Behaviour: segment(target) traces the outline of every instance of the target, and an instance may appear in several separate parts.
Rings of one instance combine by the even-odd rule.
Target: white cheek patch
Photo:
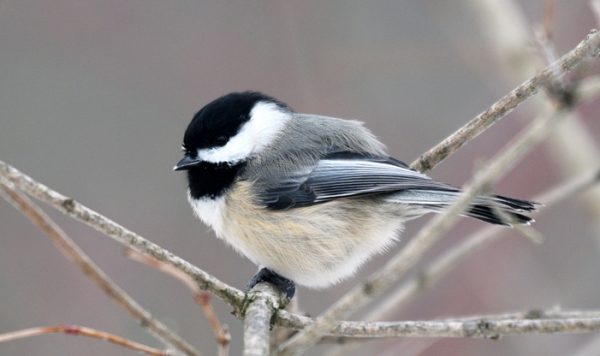
[[[241,128],[239,132],[228,141],[226,145],[218,148],[198,149],[198,158],[203,161],[214,163],[233,163],[245,160],[252,155],[260,152],[266,147],[271,144],[276,137],[282,130],[287,122],[291,117],[290,113],[281,108],[277,104],[266,102],[258,102],[250,112],[250,118]]]

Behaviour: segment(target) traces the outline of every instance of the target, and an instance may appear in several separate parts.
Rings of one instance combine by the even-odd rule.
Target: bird
[[[183,157],[173,169],[187,172],[187,198],[196,216],[213,230],[217,236],[258,266],[259,270],[248,282],[247,289],[261,282],[272,283],[290,299],[294,296],[296,285],[316,289],[328,287],[350,277],[371,257],[386,250],[400,238],[405,222],[431,212],[443,212],[461,193],[461,189],[437,181],[392,157],[376,136],[359,121],[296,112],[283,102],[257,91],[245,91],[226,94],[208,103],[195,114],[185,131],[182,145]],[[530,215],[537,209],[538,203],[497,195],[475,197],[463,215],[498,225],[529,224],[533,221]]]

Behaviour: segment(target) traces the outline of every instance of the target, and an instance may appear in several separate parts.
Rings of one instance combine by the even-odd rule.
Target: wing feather
[[[266,189],[259,195],[266,206],[273,209],[284,209],[312,205],[339,198],[379,194],[394,193],[409,189],[430,189],[456,191],[456,188],[431,180],[428,176],[407,167],[404,163],[388,157],[372,157],[349,153],[339,153],[325,157],[317,162],[311,169],[303,168],[279,180],[277,184]]]

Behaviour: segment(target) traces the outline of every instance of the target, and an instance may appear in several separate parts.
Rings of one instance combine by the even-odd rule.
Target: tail
[[[529,215],[539,207],[538,203],[496,195],[489,196],[477,196],[472,202],[468,210],[466,210],[462,215],[472,217],[493,224],[509,226],[516,224],[524,224],[529,225],[534,221]],[[399,203],[418,206],[426,211],[437,212],[441,212],[453,203],[460,194],[460,190],[411,189],[391,195],[387,200]]]

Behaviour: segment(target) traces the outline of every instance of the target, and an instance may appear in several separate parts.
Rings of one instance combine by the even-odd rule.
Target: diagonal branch
[[[498,68],[497,79],[508,83],[514,80],[520,81],[530,76],[538,70],[545,59],[548,63],[550,58],[545,58],[532,51],[531,25],[526,16],[519,1],[513,0],[500,1],[492,0],[469,0],[469,4],[475,12],[475,17],[480,20],[479,32],[488,39],[485,42],[495,54],[501,65]],[[564,176],[582,173],[588,170],[590,166],[597,166],[600,162],[600,148],[590,131],[586,126],[582,113],[573,110],[558,130],[549,136],[546,147],[550,152],[548,156],[556,165]],[[525,110],[527,116],[532,113],[552,110],[557,100],[569,105],[569,98],[577,100],[585,99],[589,93],[580,92],[579,83],[589,88],[590,81],[584,80],[575,81],[577,91],[573,92],[573,87],[570,82],[570,91],[554,90],[547,90],[549,100],[537,96]],[[596,217],[600,216],[600,186],[590,191],[583,199],[583,204],[592,215]],[[545,53],[553,51],[546,48]],[[580,79],[577,74],[574,79]],[[560,72],[561,68],[555,69]]]
[[[45,234],[49,237],[62,254],[82,270],[85,275],[104,291],[106,295],[113,300],[139,322],[141,326],[148,330],[162,342],[183,352],[187,355],[200,355],[198,351],[165,325],[155,318],[112,280],[91,260],[58,225],[37,206],[25,196],[15,190],[12,184],[0,178],[0,194]]]
[[[186,261],[77,202],[54,191],[30,178],[9,165],[0,161],[0,175],[28,194],[51,205],[66,214],[88,225],[123,244],[171,265],[192,277],[200,288],[211,291],[234,307],[238,315],[244,306],[244,293],[219,280]],[[532,95],[552,77],[552,70],[548,68],[521,85],[461,129],[425,154],[411,166],[417,169],[426,170],[431,168],[471,139],[489,127],[528,97]],[[443,218],[434,219],[418,236],[415,243],[407,245],[406,254],[413,257],[403,262],[394,259],[387,265],[386,269],[405,272],[430,245],[437,240],[440,232],[448,228],[460,211],[478,191],[498,177],[501,171],[512,163],[508,154],[502,162],[475,177],[462,196]],[[312,328],[313,332],[338,317],[353,309],[357,308],[385,290],[381,285],[389,277],[384,270],[377,274],[365,285],[352,291],[350,295],[341,300],[321,319]],[[598,33],[594,31],[572,51],[550,67],[560,66],[562,72],[568,71],[576,66],[585,58],[597,55],[600,38]],[[529,138],[522,137],[519,150],[512,151],[513,160],[542,136],[532,134]],[[308,330],[299,334],[293,340],[303,339]],[[312,344],[318,337],[318,331],[312,337]],[[540,122],[540,132],[545,131],[545,126]],[[352,299],[352,294],[358,298],[357,304]],[[554,118],[561,116],[557,114]]]
[[[223,356],[228,354],[229,345],[231,337],[227,326],[221,324],[211,303],[211,296],[208,292],[200,290],[196,282],[188,275],[168,264],[160,261],[148,255],[142,254],[130,249],[125,249],[125,255],[133,260],[141,263],[161,271],[171,276],[180,281],[191,290],[195,301],[200,306],[203,313],[210,325],[212,329],[219,348],[218,355]]]
[[[561,75],[575,68],[582,63],[584,59],[597,55],[600,47],[600,33],[594,30],[572,50],[537,74],[520,85],[495,103],[488,109],[477,116],[437,145],[421,155],[418,159],[411,163],[411,168],[423,172],[428,171],[462,146],[480,134],[505,116],[523,101],[536,93],[550,81],[556,79],[556,68],[560,69],[559,74]]]
[[[499,238],[504,228],[497,226],[489,226],[475,232],[467,237],[458,245],[446,251],[427,267],[418,273],[416,277],[400,285],[396,290],[374,309],[369,312],[364,318],[368,320],[379,320],[392,311],[397,311],[418,293],[430,288],[434,283],[440,280],[443,275],[451,270],[463,259],[467,256]],[[600,170],[596,169],[584,174],[561,183],[536,197],[532,200],[544,203],[544,208],[540,213],[546,212],[551,207],[566,199],[574,196],[578,193],[599,183],[600,179]]]
[[[61,333],[69,335],[75,335],[88,337],[106,341],[147,355],[158,356],[168,356],[169,352],[153,348],[110,333],[86,327],[74,325],[59,325],[57,326],[52,326],[38,327],[26,329],[0,334],[0,343],[10,341],[41,335]]]
[[[530,149],[544,138],[551,128],[555,126],[565,114],[560,111],[548,117],[540,116],[515,139],[511,142],[493,159],[475,174],[472,180],[465,185],[463,192],[455,202],[442,214],[436,216],[394,257],[381,269],[369,277],[366,282],[352,289],[322,314],[314,324],[298,333],[280,348],[283,355],[298,355],[317,343],[321,336],[332,327],[334,320],[342,318],[366,304],[386,291],[408,271],[432,245],[440,239],[442,234],[452,226],[460,214],[468,205],[472,199],[484,189],[496,181]]]
[[[40,183],[4,162],[0,161],[0,176],[5,178],[22,191],[102,233],[118,242],[139,252],[146,254],[171,265],[190,276],[198,285],[200,289],[210,291],[235,308],[237,313],[242,306],[244,299],[243,292],[225,283],[187,261],[111,220],[76,201],[61,194]]]
[[[219,280],[186,261],[96,212],[34,180],[10,165],[0,161],[0,177],[4,178],[28,194],[50,205],[58,210],[114,239],[124,245],[140,253],[145,254],[178,270],[191,277],[200,289],[211,291],[229,304],[234,307],[236,315],[242,319],[248,314],[254,316],[255,311],[260,317],[246,322],[245,335],[249,341],[262,340],[264,338],[255,339],[250,337],[254,331],[258,331],[257,321],[265,321],[267,326],[266,343],[269,343],[268,331],[271,321],[271,317],[276,310],[272,308],[262,308],[266,305],[276,305],[271,302],[263,302],[267,300],[279,300],[279,294],[268,286],[262,286],[263,291],[254,296],[246,296],[243,292]],[[262,348],[262,343],[250,343]],[[260,332],[254,335],[261,336]]]
[[[397,311],[407,304],[413,297],[429,288],[457,265],[462,259],[475,252],[499,238],[504,228],[497,226],[489,226],[473,233],[467,237],[458,245],[445,252],[432,263],[417,274],[417,276],[402,284],[390,295],[360,319],[370,321],[381,320],[385,315],[389,315],[392,310]],[[600,170],[596,169],[584,174],[561,183],[536,197],[532,200],[544,203],[545,209],[541,213],[561,202],[576,195],[600,182]],[[347,338],[342,338],[342,344],[328,355],[345,355],[353,348],[360,345],[356,343],[349,343]],[[290,318],[286,315],[278,314],[287,322],[291,322],[291,326],[298,328],[303,321]],[[567,317],[580,316],[579,314],[571,313],[567,315],[563,313],[555,315],[550,312],[543,312],[544,317]],[[532,312],[525,314],[512,314],[505,316],[509,318],[531,318]],[[331,341],[326,339],[321,342]],[[534,314],[540,315],[540,311]],[[339,325],[334,329],[340,329]]]

